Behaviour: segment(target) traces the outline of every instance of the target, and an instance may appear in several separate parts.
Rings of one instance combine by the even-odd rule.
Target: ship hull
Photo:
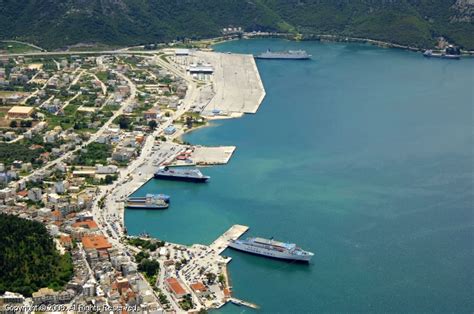
[[[137,202],[141,203],[142,202],[146,202],[146,197],[130,197],[129,200],[131,202]],[[167,203],[171,202],[169,197],[160,197],[157,199],[159,199]]]
[[[259,56],[254,57],[257,59],[266,60],[309,60],[310,58],[309,56],[295,57],[271,57]]]
[[[424,57],[431,58],[452,59],[450,60],[458,60],[462,57],[459,55],[454,55],[436,54],[423,54]]]
[[[165,180],[174,181],[195,182],[193,183],[203,183],[207,182],[209,178],[207,177],[203,177],[201,178],[197,177],[177,176],[162,175],[162,174],[155,173],[154,176],[155,179]]]
[[[167,209],[168,207],[168,206],[150,205],[143,204],[145,205],[137,204],[126,204],[125,208],[126,207],[128,209],[147,209],[156,210]]]
[[[275,259],[305,263],[309,263],[312,257],[313,256],[303,256],[293,255],[283,252],[275,251],[262,248],[256,248],[252,246],[243,243],[239,243],[231,242],[228,247],[248,253]]]

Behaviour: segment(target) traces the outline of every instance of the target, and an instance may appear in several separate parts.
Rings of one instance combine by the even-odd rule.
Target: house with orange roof
[[[210,294],[209,289],[201,282],[197,282],[190,285],[191,289],[199,296],[206,296]]]
[[[176,278],[167,278],[165,281],[167,287],[170,292],[178,299],[180,299],[189,294],[182,286]]]
[[[224,293],[224,297],[227,299],[231,297],[231,291],[230,289],[226,287],[226,289],[225,287],[223,291]]]
[[[92,231],[94,231],[98,230],[98,226],[96,222],[93,220],[86,220],[84,221],[79,221],[73,224],[72,225],[73,228],[81,228],[88,229]]]
[[[99,250],[106,250],[112,247],[112,246],[108,241],[106,237],[102,235],[86,235],[82,237],[82,244],[84,248],[86,251]]]
[[[68,235],[61,235],[60,238],[60,243],[61,243],[63,247],[67,248],[71,248],[72,246],[72,240],[70,236]]]
[[[26,190],[20,190],[22,191],[18,191],[16,194],[16,195],[21,197],[23,198],[28,196],[28,191]]]
[[[51,216],[53,221],[60,221],[62,219],[62,215],[60,211],[59,210],[55,210],[51,212]]]

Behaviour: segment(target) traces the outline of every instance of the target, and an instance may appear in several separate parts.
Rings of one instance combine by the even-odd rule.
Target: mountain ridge
[[[467,49],[474,49],[474,1],[470,0],[256,0],[66,0],[27,0],[19,2],[12,0],[0,0],[0,39],[15,39],[29,41],[49,49],[59,48],[80,43],[97,43],[119,46],[169,41],[178,38],[206,38],[220,36],[222,28],[230,26],[240,26],[247,31],[262,31],[295,32],[306,34],[326,34],[368,38],[419,47],[432,47],[436,37],[441,36]]]

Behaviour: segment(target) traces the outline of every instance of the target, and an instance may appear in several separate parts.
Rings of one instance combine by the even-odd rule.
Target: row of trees
[[[19,126],[23,128],[28,128],[32,126],[32,121],[30,120],[22,120],[18,123],[16,120],[12,120],[9,125],[11,128],[15,128]]]

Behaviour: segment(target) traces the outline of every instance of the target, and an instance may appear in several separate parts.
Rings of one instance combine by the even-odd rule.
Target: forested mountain
[[[465,48],[474,49],[474,0],[468,0],[60,0],[0,0],[0,39],[24,39],[52,49],[78,43],[102,43],[110,45],[129,45],[170,40],[178,37],[197,38],[217,36],[223,27],[240,26],[247,30],[292,31],[307,34],[330,34],[371,38],[418,46],[431,46],[436,36],[444,36]]]

